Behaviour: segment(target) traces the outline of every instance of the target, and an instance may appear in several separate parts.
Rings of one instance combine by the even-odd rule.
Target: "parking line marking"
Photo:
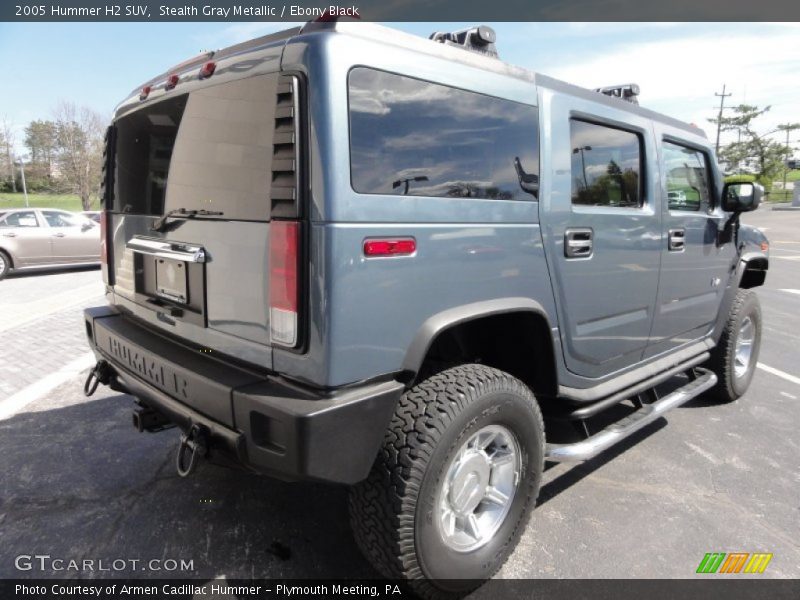
[[[38,381],[26,387],[0,402],[0,420],[8,419],[33,402],[40,399],[63,383],[74,377],[94,364],[95,358],[93,352],[87,352],[58,370],[44,377]]]
[[[800,289],[779,289],[779,291],[787,292],[789,293],[796,294],[800,295]]]
[[[776,376],[784,379],[795,384],[800,385],[800,378],[770,366],[764,364],[759,362],[757,363],[757,367],[767,372]]]

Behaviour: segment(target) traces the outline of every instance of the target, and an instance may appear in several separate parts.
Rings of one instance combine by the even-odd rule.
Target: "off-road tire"
[[[399,401],[375,463],[367,479],[351,488],[349,503],[351,523],[356,541],[362,552],[378,571],[387,578],[404,579],[413,592],[423,597],[436,598],[462,595],[477,587],[501,567],[515,547],[527,523],[538,496],[544,460],[545,441],[543,420],[535,398],[527,386],[507,373],[478,364],[465,364],[437,373],[406,392]],[[518,483],[506,517],[493,537],[484,545],[470,552],[457,552],[445,544],[434,523],[436,500],[443,483],[445,467],[464,442],[476,431],[490,424],[501,425],[513,433],[519,445],[521,461]]]
[[[711,357],[706,364],[718,377],[717,385],[709,391],[709,395],[721,402],[733,402],[747,391],[755,371],[761,342],[762,316],[759,299],[754,291],[747,289],[739,289],[733,302],[718,345],[711,352]],[[755,327],[755,332],[752,350],[747,370],[742,376],[737,377],[735,371],[736,343],[742,323],[749,316]]]
[[[0,266],[0,280],[4,279],[10,271],[12,266],[11,260],[8,254],[4,251],[0,250],[0,258],[2,259],[0,263],[5,266]]]

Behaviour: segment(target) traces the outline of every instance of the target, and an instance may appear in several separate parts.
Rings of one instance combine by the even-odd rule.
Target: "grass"
[[[787,177],[787,182],[793,182],[800,181],[800,169],[796,169],[788,172]],[[778,179],[782,181],[782,176]]]
[[[28,197],[30,207],[51,208],[57,208],[72,211],[83,211],[80,199],[77,195],[69,194],[30,194],[29,192]],[[0,210],[7,208],[11,208],[26,207],[24,193],[0,193]]]
[[[777,190],[773,189],[768,195],[767,193],[766,200],[769,202],[783,202],[792,201],[793,197],[793,190]]]

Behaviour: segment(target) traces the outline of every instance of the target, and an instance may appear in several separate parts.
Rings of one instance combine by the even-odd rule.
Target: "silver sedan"
[[[85,216],[57,209],[24,208],[26,209],[0,209],[0,279],[4,278],[10,270],[16,270],[73,265],[97,264],[100,260],[100,226]]]

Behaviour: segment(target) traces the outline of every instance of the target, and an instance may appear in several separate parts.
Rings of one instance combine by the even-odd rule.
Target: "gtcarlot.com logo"
[[[20,571],[61,572],[121,572],[142,571],[165,572],[194,571],[193,560],[162,558],[145,559],[134,558],[98,559],[90,558],[72,559],[39,554],[35,555],[22,554],[15,558],[15,568]]]
[[[748,553],[740,552],[730,553],[715,552],[711,553],[706,553],[695,572],[703,574],[736,574],[740,573],[755,574],[763,573],[774,555],[771,553]]]

